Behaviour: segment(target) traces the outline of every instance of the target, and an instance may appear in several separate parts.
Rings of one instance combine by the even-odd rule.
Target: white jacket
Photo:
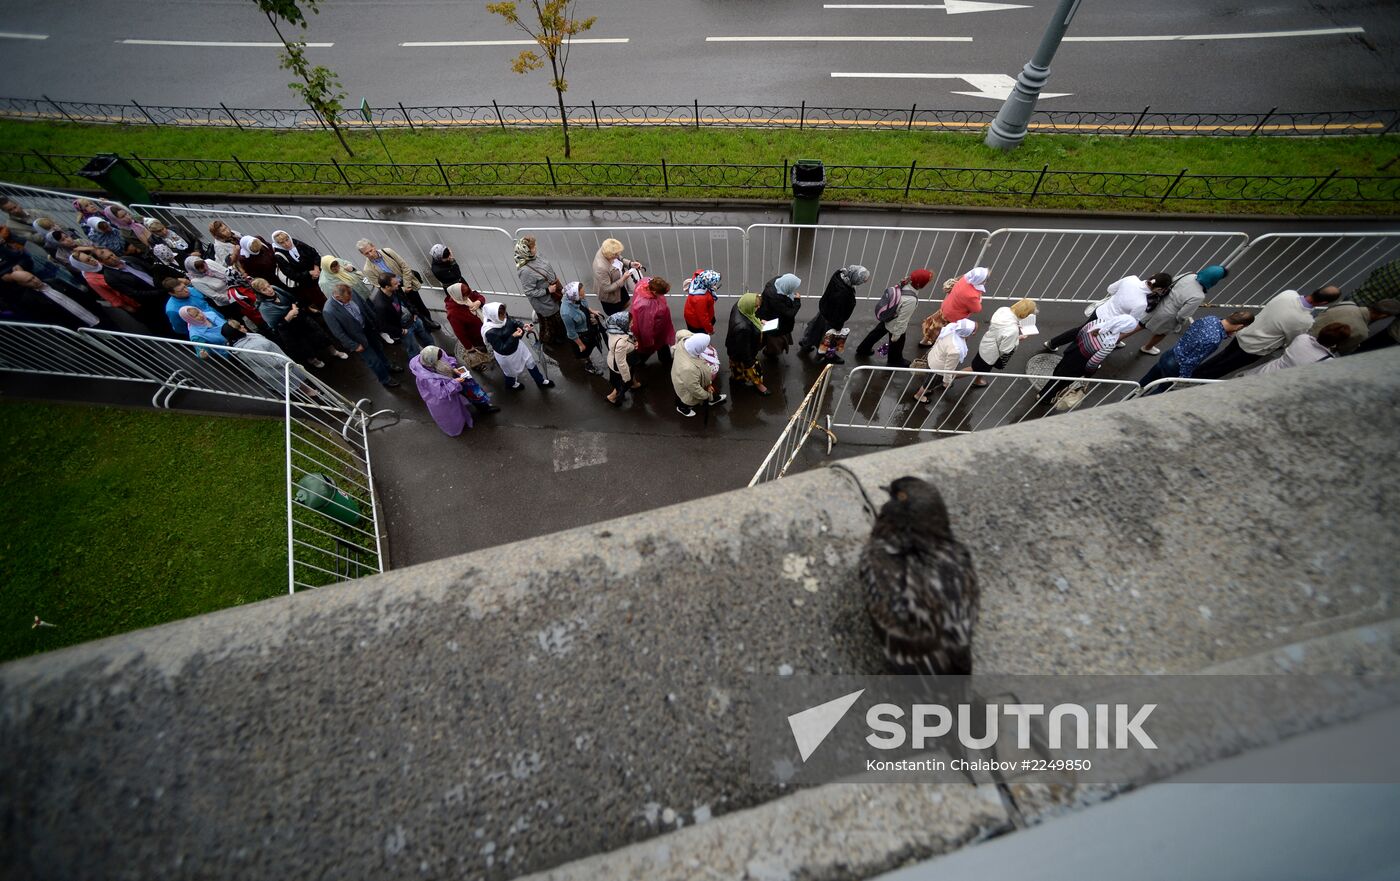
[[[993,365],[1004,355],[1014,352],[1020,341],[1020,324],[1010,307],[1001,307],[993,313],[986,332],[979,343],[978,354],[987,365]]]

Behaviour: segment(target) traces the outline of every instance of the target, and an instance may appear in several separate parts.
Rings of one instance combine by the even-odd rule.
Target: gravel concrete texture
[[[755,806],[787,793],[748,778],[747,686],[752,675],[877,673],[882,669],[854,582],[854,561],[870,524],[850,475],[832,469],[238,609],[15,662],[0,668],[0,733],[11,759],[0,767],[0,845],[7,877],[508,877],[552,867]],[[1388,454],[1394,436],[1397,353],[1377,353],[1261,381],[1244,381],[848,461],[869,490],[898,473],[938,474],[980,567],[986,607],[976,655],[979,669],[1012,672],[1178,672],[1386,616],[1398,550],[1386,541],[1395,487]],[[1293,540],[1308,524],[1346,521],[1345,538]],[[972,834],[962,812],[934,837],[954,841]],[[1110,534],[1130,535],[1132,554],[1105,558]]]

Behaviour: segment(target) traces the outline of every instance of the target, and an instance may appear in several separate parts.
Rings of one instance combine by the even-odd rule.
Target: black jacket
[[[370,301],[377,323],[384,331],[397,339],[402,337],[405,329],[413,324],[417,317],[402,297],[390,298],[381,291],[376,291]],[[395,308],[395,300],[399,309]]]
[[[761,334],[758,328],[746,317],[741,313],[736,300],[730,312],[725,344],[726,352],[730,361],[749,364],[756,360],[761,343]]]
[[[485,339],[494,351],[503,356],[509,356],[515,353],[522,339],[514,336],[515,332],[523,327],[515,318],[509,318],[504,325],[492,329],[485,334]]]
[[[456,283],[463,283],[465,280],[461,272],[460,267],[455,261],[433,260],[430,267],[432,273],[445,288]]]
[[[273,251],[278,275],[286,286],[294,292],[313,288],[319,290],[318,281],[310,275],[310,269],[320,266],[321,256],[315,248],[299,240],[293,239],[293,244],[298,252],[299,259],[293,261],[290,252],[274,247]]]
[[[791,334],[794,328],[796,317],[800,309],[799,301],[778,294],[774,284],[778,277],[774,277],[765,284],[757,314],[765,322],[776,318],[779,322],[777,328],[769,333],[777,335]]]
[[[831,277],[818,305],[818,311],[833,329],[840,330],[853,313],[856,305],[856,290],[842,278],[841,270],[837,270]]]

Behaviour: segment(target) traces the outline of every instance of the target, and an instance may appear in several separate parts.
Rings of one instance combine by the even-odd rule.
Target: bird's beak
[[[892,494],[891,490],[890,485],[882,485],[877,488],[883,491],[887,494]]]

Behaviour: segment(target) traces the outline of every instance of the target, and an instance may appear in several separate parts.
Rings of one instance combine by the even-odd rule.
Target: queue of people
[[[642,384],[641,371],[654,353],[672,384],[675,411],[688,419],[726,402],[718,333],[722,331],[730,387],[769,395],[763,363],[784,356],[796,341],[799,356],[818,364],[842,364],[860,287],[873,280],[869,269],[856,263],[833,270],[799,339],[793,339],[803,302],[801,277],[782,273],[734,299],[726,317],[718,310],[724,281],[719,271],[701,266],[680,284],[682,331],[672,319],[672,283],[625,256],[625,244],[611,237],[601,243],[583,280],[564,278],[530,235],[512,247],[518,284],[532,314],[517,314],[474,290],[449,246],[435,243],[425,255],[431,275],[443,288],[443,325],[423,297],[425,280],[408,256],[364,238],[356,243],[359,261],[325,253],[279,229],[269,239],[240,233],[221,220],[207,225],[209,240],[110,203],[77,198],[71,227],[51,217],[34,217],[11,199],[0,203],[9,220],[0,227],[0,304],[7,318],[77,327],[105,328],[189,340],[202,358],[225,344],[236,350],[256,377],[281,387],[266,367],[282,353],[300,365],[293,374],[307,390],[313,387],[305,370],[325,368],[325,358],[358,359],[386,389],[401,386],[395,375],[408,371],[434,420],[451,436],[473,425],[472,416],[499,411],[472,371],[498,367],[512,392],[524,390],[527,375],[540,391],[557,387],[544,371],[545,349],[570,353],[586,373],[607,380],[606,402],[619,408]],[[1075,380],[1092,374],[1141,330],[1149,334],[1134,356],[1158,358],[1140,379],[1221,378],[1235,372],[1265,373],[1392,344],[1400,339],[1397,323],[1371,337],[1371,326],[1400,314],[1400,269],[1394,261],[1376,269],[1348,300],[1331,284],[1305,294],[1285,290],[1260,309],[1197,317],[1210,289],[1229,275],[1223,266],[1118,278],[1085,311],[1084,321],[1045,341],[1045,350],[1065,352],[1039,397],[1050,400]],[[982,327],[991,271],[977,266],[944,282],[942,302],[920,319],[921,299],[936,275],[918,266],[884,288],[873,308],[874,327],[854,348],[857,359],[881,355],[890,367],[910,367],[905,345],[912,328],[934,374],[913,393],[921,405],[952,385],[956,372],[975,372],[974,388],[988,384],[987,374],[1004,369],[1035,328],[1036,301],[1024,297],[995,309]],[[438,332],[457,343],[455,357],[444,350]],[[1175,333],[1178,341],[1165,350],[1158,347]],[[401,367],[390,352],[403,349]]]

